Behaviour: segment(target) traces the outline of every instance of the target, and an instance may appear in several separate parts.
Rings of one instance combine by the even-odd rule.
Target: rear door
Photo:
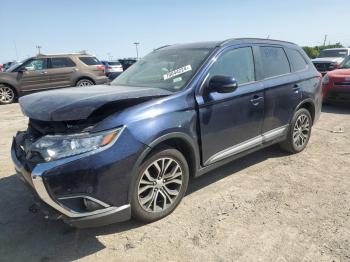
[[[196,97],[199,110],[199,119],[201,136],[202,158],[203,165],[208,165],[257,146],[261,144],[261,128],[263,119],[264,107],[264,100],[262,87],[261,83],[256,82],[253,51],[251,46],[244,46],[237,48],[229,48],[222,52],[214,61],[212,65],[206,74],[201,86],[199,93]],[[207,94],[203,88],[212,76],[220,75],[234,77],[238,83],[238,88],[234,91],[230,93],[219,93],[215,92]]]
[[[294,113],[296,106],[301,102],[302,94],[300,91],[299,78],[297,74],[291,72],[291,67],[285,51],[283,47],[273,45],[275,46],[260,46],[260,63],[259,67],[260,75],[264,89],[265,105],[265,113],[262,130],[263,134],[273,130],[277,132],[282,133],[287,130],[290,121]]]
[[[49,78],[47,72],[47,58],[34,58],[25,62],[21,67],[17,69],[17,80],[20,88],[22,92],[30,92],[49,88],[50,84]]]
[[[53,88],[60,87],[66,87],[71,86],[72,80],[72,76],[76,71],[76,64],[68,57],[53,57],[48,59],[49,67],[47,71],[51,83],[51,87]]]

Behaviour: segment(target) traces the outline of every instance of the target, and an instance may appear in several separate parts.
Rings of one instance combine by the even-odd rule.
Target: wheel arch
[[[296,107],[296,109],[294,113],[298,111],[299,109],[304,108],[309,111],[312,119],[312,123],[314,122],[315,118],[316,109],[315,108],[315,104],[311,99],[307,99],[303,101]]]
[[[194,142],[190,137],[191,136],[178,132],[170,133],[162,136],[156,139],[149,144],[147,148],[143,151],[135,163],[134,167],[131,173],[132,177],[130,181],[128,196],[129,201],[131,200],[132,186],[136,177],[135,173],[138,171],[138,167],[154,152],[160,148],[166,146],[174,148],[181,152],[185,158],[189,167],[190,177],[194,177],[199,169],[200,165],[199,154],[199,150],[196,146]]]
[[[75,86],[76,86],[79,81],[85,79],[92,81],[95,86],[96,84],[96,83],[93,78],[92,78],[88,76],[82,76],[78,77],[75,81],[74,87]]]
[[[15,94],[15,98],[18,99],[20,95],[20,92],[19,91],[14,85],[7,82],[1,82],[0,80],[0,86],[3,85],[8,86],[14,90]]]

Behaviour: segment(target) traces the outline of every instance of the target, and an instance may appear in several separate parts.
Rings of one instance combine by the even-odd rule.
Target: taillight
[[[112,67],[110,66],[108,66],[108,69],[112,69]]]
[[[104,66],[102,65],[97,65],[96,69],[97,68],[99,70],[104,70]]]

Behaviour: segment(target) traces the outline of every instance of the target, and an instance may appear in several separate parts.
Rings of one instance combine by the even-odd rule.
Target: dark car
[[[122,64],[123,70],[124,71],[130,67],[132,65],[137,62],[137,60],[133,58],[125,58],[123,59],[119,59],[118,61]]]
[[[104,73],[104,67],[98,59],[90,55],[84,54],[62,54],[58,55],[40,55],[28,59],[22,63],[12,66],[4,72],[0,72],[0,104],[9,104],[13,102],[19,97],[31,93],[50,89],[77,86],[86,86],[106,83],[108,80]]]
[[[320,116],[322,99],[321,90],[321,76],[301,48],[294,44],[280,41],[256,39],[234,39],[221,42],[208,42],[168,46],[154,51],[139,61],[113,81],[110,86],[99,86],[87,88],[74,88],[43,92],[21,98],[20,103],[23,113],[30,118],[28,128],[25,132],[18,132],[12,143],[12,158],[17,171],[43,202],[55,211],[65,222],[78,227],[97,226],[133,218],[148,222],[157,220],[171,213],[184,197],[190,176],[197,177],[228,162],[278,142],[287,152],[298,153],[305,148],[309,140],[312,126]]]

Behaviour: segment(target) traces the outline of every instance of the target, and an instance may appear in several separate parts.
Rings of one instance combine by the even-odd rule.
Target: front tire
[[[131,209],[133,218],[145,222],[152,222],[162,218],[170,214],[178,205],[180,203],[186,192],[189,178],[189,169],[185,158],[178,150],[171,148],[164,148],[157,151],[148,158],[140,167],[132,189]]]
[[[5,85],[0,85],[0,104],[10,104],[14,102],[16,97],[16,93],[15,93],[14,89],[9,86]]]
[[[312,119],[309,111],[305,108],[301,108],[294,115],[290,125],[286,140],[280,143],[280,147],[285,151],[292,153],[298,153],[304,150],[307,145],[311,135]]]

